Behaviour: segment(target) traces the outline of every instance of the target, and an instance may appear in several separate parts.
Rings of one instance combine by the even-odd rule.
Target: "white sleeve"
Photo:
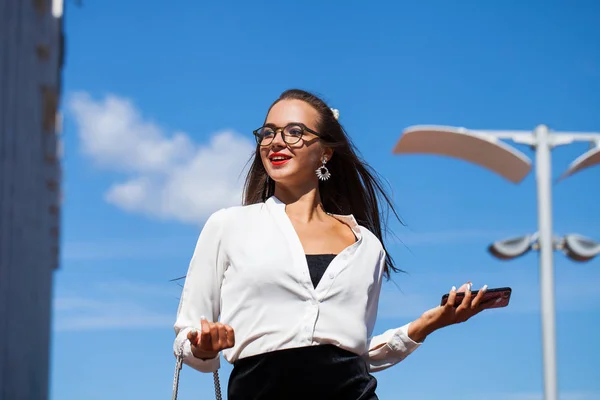
[[[220,313],[220,299],[221,285],[226,266],[226,258],[222,242],[223,232],[225,221],[225,210],[221,209],[210,216],[200,234],[187,272],[174,327],[176,335],[173,348],[176,355],[183,344],[183,363],[201,372],[213,372],[220,368],[220,354],[213,359],[205,360],[197,358],[192,354],[190,344],[187,338],[188,332],[193,329],[200,330],[202,316],[210,322],[218,321]]]
[[[370,372],[377,372],[388,368],[402,361],[422,344],[414,341],[407,335],[410,323],[398,328],[388,330],[382,334],[373,336],[369,338],[367,361]],[[383,250],[380,260],[379,279],[377,287],[374,294],[370,299],[368,304],[369,314],[372,320],[370,324],[374,325],[376,318],[385,262],[385,253]]]
[[[374,372],[384,370],[400,362],[418,348],[421,344],[414,341],[407,335],[410,323],[398,328],[388,330],[382,334],[372,337],[369,344],[368,359],[369,371]]]

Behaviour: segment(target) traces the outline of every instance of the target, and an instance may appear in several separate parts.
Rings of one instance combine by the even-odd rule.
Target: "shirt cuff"
[[[387,343],[390,348],[394,351],[409,354],[421,345],[423,343],[416,342],[408,336],[408,331],[411,323],[409,323],[393,331],[393,335],[389,338]]]
[[[194,356],[191,349],[191,345],[186,335],[194,328],[187,328],[180,331],[174,342],[173,349],[176,357],[179,352],[182,345],[183,363],[198,371],[208,373],[217,371],[220,367],[220,353],[215,357],[211,359],[203,360]]]
[[[421,344],[414,341],[408,335],[408,329],[410,324],[398,328],[390,329],[372,339],[370,343],[370,349],[368,353],[368,363],[370,372],[377,372],[388,368],[404,360],[409,355],[418,348]]]

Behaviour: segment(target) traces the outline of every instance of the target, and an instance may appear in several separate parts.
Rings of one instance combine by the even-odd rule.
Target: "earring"
[[[327,161],[326,157],[323,157],[322,162],[322,166],[321,166],[315,171],[317,176],[319,180],[324,181],[328,180],[331,176],[331,174],[328,169],[325,165]]]

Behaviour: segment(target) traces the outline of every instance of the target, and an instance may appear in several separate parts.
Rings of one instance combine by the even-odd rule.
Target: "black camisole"
[[[307,253],[306,257],[310,275],[313,286],[316,288],[318,284],[325,272],[328,266],[333,260],[337,256],[334,254],[322,254],[308,255]]]

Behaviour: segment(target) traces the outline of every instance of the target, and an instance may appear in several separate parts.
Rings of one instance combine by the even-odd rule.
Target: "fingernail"
[[[488,286],[489,285],[484,285],[481,290],[483,292],[485,292],[487,290]]]
[[[456,287],[454,286],[452,286],[451,291],[456,291]]]
[[[470,281],[467,285],[466,291],[471,291],[472,285],[472,284]]]
[[[206,320],[206,317],[205,316],[201,316],[200,319],[202,320]]]

